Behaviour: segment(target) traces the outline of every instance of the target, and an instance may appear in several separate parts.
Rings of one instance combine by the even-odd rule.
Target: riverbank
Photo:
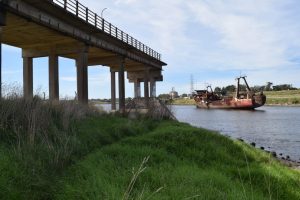
[[[133,120],[114,115],[98,113],[92,109],[82,108],[75,104],[71,105],[65,104],[61,107],[57,105],[47,105],[36,103],[24,103],[27,107],[31,105],[34,112],[47,110],[44,114],[37,114],[39,121],[50,114],[46,124],[35,124],[35,128],[20,120],[23,116],[32,116],[25,113],[26,109],[16,109],[19,113],[18,119],[11,115],[7,116],[10,121],[5,121],[3,114],[8,112],[3,105],[8,105],[0,102],[1,114],[0,126],[1,130],[0,155],[0,198],[5,199],[148,199],[197,199],[300,199],[300,173],[281,164],[270,155],[240,141],[234,141],[216,132],[195,128],[187,124],[168,120],[161,121],[143,118]],[[22,126],[24,129],[15,129]],[[70,119],[69,124],[65,120]],[[49,127],[41,129],[37,127]]]
[[[274,106],[300,106],[300,90],[292,90],[286,91],[288,90],[284,91],[266,91],[263,93],[267,96],[267,100],[265,105]],[[177,105],[195,105],[195,103],[193,99],[183,98],[177,98],[172,101],[172,104]]]

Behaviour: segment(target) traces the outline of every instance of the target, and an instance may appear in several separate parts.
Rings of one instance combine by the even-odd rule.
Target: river
[[[288,155],[293,159],[298,161],[300,158],[300,107],[289,107],[265,106],[253,111],[237,110],[212,110],[198,109],[194,106],[173,106],[173,111],[179,121],[188,123],[194,126],[218,131],[222,134],[229,136],[232,138],[241,138],[248,142],[255,142],[258,147],[263,147],[267,150],[271,151],[275,151],[279,154],[282,153],[284,157]]]
[[[247,142],[255,142],[257,147],[263,147],[269,151],[276,151],[278,155],[282,153],[285,158],[288,154],[292,160],[300,161],[300,107],[266,106],[259,108],[253,111],[237,110],[212,110],[198,109],[194,106],[186,105],[173,105],[171,108],[176,117],[179,121],[188,123],[196,127],[200,127],[217,131],[232,138],[241,138]],[[107,111],[111,110],[109,104],[105,104],[101,106]]]

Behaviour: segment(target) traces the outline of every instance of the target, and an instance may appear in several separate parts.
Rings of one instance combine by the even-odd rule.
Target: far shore
[[[266,106],[282,106],[295,107],[299,107],[300,105],[300,90],[286,90],[282,91],[265,91],[264,93],[267,97],[267,101],[265,105]],[[195,105],[195,103],[193,99],[185,98],[176,98],[175,100],[174,98],[172,104],[175,105]]]

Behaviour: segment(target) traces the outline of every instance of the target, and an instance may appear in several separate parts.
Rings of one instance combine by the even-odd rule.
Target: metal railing
[[[74,15],[80,19],[91,25],[117,39],[128,44],[129,45],[160,61],[161,59],[161,54],[160,54],[131,36],[116,27],[107,21],[105,20],[96,13],[90,10],[79,2],[78,0],[48,0],[62,8],[69,13],[73,14]]]

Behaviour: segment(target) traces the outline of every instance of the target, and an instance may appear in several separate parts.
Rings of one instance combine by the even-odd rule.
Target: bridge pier
[[[2,97],[2,46],[1,39],[1,35],[0,36],[0,100]],[[1,34],[1,30],[0,29],[0,34]]]
[[[23,57],[23,88],[24,98],[29,99],[33,98],[33,58],[31,57]]]
[[[111,69],[111,110],[115,111],[116,109],[116,83],[115,76],[116,72],[115,71]]]
[[[144,96],[147,107],[149,104],[149,68],[147,67],[145,67],[144,76]]]
[[[59,99],[59,78],[58,61],[58,56],[54,54],[49,56],[49,97],[50,101],[58,101]]]
[[[119,73],[118,71],[119,78],[118,76],[119,80],[118,80],[119,82],[119,108],[120,112],[125,113],[125,71],[124,60],[122,60],[119,67]]]
[[[88,104],[88,53],[84,51],[79,53],[77,59],[76,58],[77,76],[77,93],[79,103]]]
[[[156,82],[154,78],[155,77],[151,77],[150,82],[150,97],[153,97],[151,98],[156,97]]]
[[[140,81],[144,82],[144,95],[146,103],[148,100],[149,102],[149,94],[151,98],[152,97],[156,97],[156,82],[158,81],[162,81],[163,79],[162,75],[160,70],[150,70],[149,68],[145,67],[143,71],[139,70],[140,71],[129,71],[127,75],[129,82],[134,83],[134,85],[135,97],[139,97],[141,96],[137,94],[140,93],[140,88],[138,88],[139,83]],[[149,81],[150,83],[150,93],[149,90]]]
[[[6,22],[6,13],[0,6],[0,100],[2,97],[2,35],[3,29],[2,31],[2,26],[5,26]]]
[[[136,78],[134,81],[134,97],[136,98],[140,98],[141,96],[141,88],[139,79]]]

